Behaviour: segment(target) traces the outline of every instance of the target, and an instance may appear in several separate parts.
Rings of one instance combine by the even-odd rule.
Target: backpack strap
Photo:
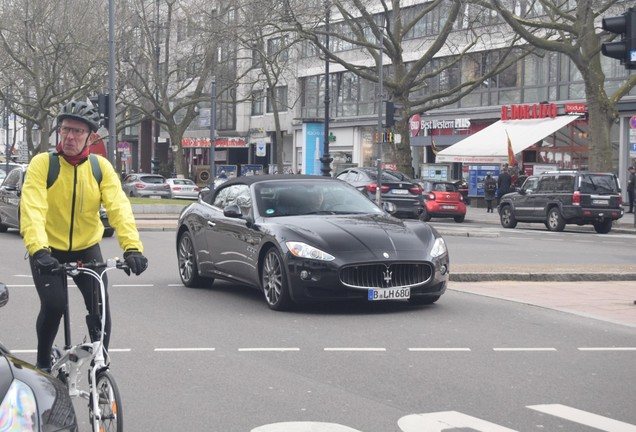
[[[60,169],[59,154],[55,152],[49,152],[49,166],[47,180],[47,189],[51,187],[56,180],[59,174]]]
[[[57,178],[59,174],[60,169],[59,154],[56,152],[49,152],[49,167],[47,179],[47,189],[53,185]],[[93,176],[100,186],[102,179],[102,173],[98,158],[95,154],[89,154],[89,160],[91,165],[91,169]]]
[[[98,158],[95,154],[89,154],[89,159],[91,166],[92,173],[98,184],[99,185],[101,184],[102,178],[102,173]]]

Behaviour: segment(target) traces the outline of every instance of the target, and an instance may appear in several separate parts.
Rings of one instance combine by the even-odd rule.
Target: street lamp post
[[[324,104],[325,108],[324,117],[324,131],[323,154],[320,159],[321,165],[321,171],[323,176],[330,177],[331,167],[330,165],[333,160],[329,153],[329,142],[330,98],[329,79],[330,81],[329,63],[329,59],[327,55],[325,55],[325,72],[324,76],[325,84],[325,91]],[[330,5],[329,0],[326,0],[325,38],[325,45],[328,51],[330,47],[329,37]]]
[[[6,168],[5,173],[8,174],[9,172],[9,160],[10,148],[9,141],[10,137],[9,128],[9,119],[10,109],[9,104],[7,99],[5,97],[5,119],[4,123],[6,135],[5,138],[6,139],[5,144],[5,158]]]
[[[159,174],[159,166],[158,149],[160,128],[159,123],[160,110],[159,107],[159,69],[160,51],[159,38],[160,34],[159,29],[159,0],[156,0],[156,16],[155,27],[156,25],[155,34],[155,88],[155,107],[154,130],[154,142],[152,159],[151,164],[152,174]]]
[[[214,182],[216,177],[215,160],[215,141],[216,119],[216,81],[214,77],[211,82],[210,95],[211,100],[210,115],[210,147],[209,151],[210,169],[210,176],[209,185],[210,193],[209,197],[211,197],[214,190]]]
[[[382,170],[383,137],[383,98],[384,94],[383,83],[383,51],[382,42],[383,33],[381,33],[380,39],[378,45],[379,64],[378,69],[379,83],[378,98],[377,96],[378,104],[378,113],[377,136],[378,151],[376,165],[377,163],[377,178],[376,201],[377,205],[381,205]]]
[[[114,167],[116,163],[115,151],[116,151],[116,113],[115,104],[116,104],[115,81],[115,9],[114,0],[109,0],[109,86],[109,94],[107,111],[109,120],[108,133],[109,136],[107,144],[107,149],[108,159]]]

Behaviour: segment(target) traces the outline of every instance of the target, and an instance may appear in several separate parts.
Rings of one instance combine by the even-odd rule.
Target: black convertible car
[[[188,287],[209,286],[215,278],[233,281],[252,286],[262,291],[270,308],[276,310],[288,309],[295,303],[352,299],[372,301],[383,300],[406,300],[415,304],[432,304],[445,292],[448,279],[449,259],[444,239],[428,224],[417,220],[405,221],[393,217],[345,182],[327,177],[294,175],[261,175],[231,179],[184,209],[179,218],[176,236],[176,247],[181,281]]]

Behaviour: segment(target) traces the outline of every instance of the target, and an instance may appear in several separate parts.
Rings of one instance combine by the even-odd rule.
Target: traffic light
[[[89,99],[93,105],[98,111],[102,120],[102,124],[107,130],[109,127],[109,94],[103,94],[101,93],[96,96],[90,97]]]
[[[630,7],[625,13],[620,16],[602,18],[602,29],[611,33],[620,34],[621,38],[620,42],[607,42],[602,44],[602,54],[608,57],[619,59],[626,69],[636,69],[636,9]]]
[[[404,115],[403,111],[404,111],[402,104],[397,104],[391,101],[385,101],[385,116],[384,127],[388,128],[393,126],[398,123],[403,119]]]

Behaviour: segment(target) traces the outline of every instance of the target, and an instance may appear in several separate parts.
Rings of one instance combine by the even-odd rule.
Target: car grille
[[[425,263],[393,263],[389,264],[376,264],[360,265],[344,267],[340,273],[340,280],[342,284],[349,287],[362,288],[376,288],[411,287],[424,284],[430,280],[433,272],[432,265]]]

